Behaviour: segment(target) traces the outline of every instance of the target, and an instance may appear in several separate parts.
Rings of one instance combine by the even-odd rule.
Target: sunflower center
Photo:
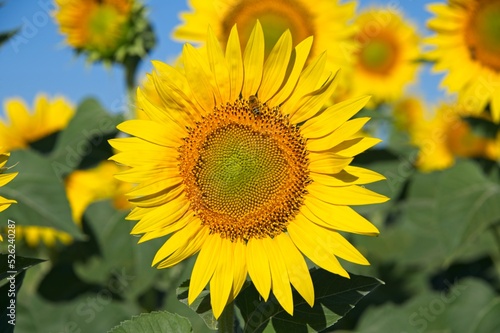
[[[227,41],[231,28],[237,22],[240,33],[241,43],[243,48],[246,44],[257,19],[260,20],[263,29],[266,33],[265,38],[266,55],[270,53],[272,46],[275,45],[282,33],[289,29],[295,41],[300,41],[314,34],[312,20],[309,14],[309,10],[296,1],[288,0],[275,0],[271,1],[259,0],[242,0],[229,11],[222,23],[223,31]]]
[[[466,30],[465,38],[470,51],[471,57],[479,61],[484,65],[489,67],[496,71],[500,71],[500,1],[483,1],[479,2],[472,15]]]
[[[281,115],[278,109],[271,109],[261,105],[258,115],[246,100],[239,100],[234,103],[216,108],[213,113],[203,118],[190,132],[184,144],[180,149],[180,169],[186,189],[186,193],[193,209],[201,219],[212,231],[232,240],[247,240],[253,237],[259,238],[267,236],[273,237],[285,231],[288,221],[296,215],[306,193],[305,188],[309,181],[307,152],[305,148],[305,142],[296,126],[290,124],[287,118]]]
[[[88,20],[88,30],[89,44],[94,48],[102,52],[109,51],[113,51],[119,41],[120,38],[123,33],[123,26],[125,19],[122,13],[120,13],[118,9],[113,6],[106,4],[99,4],[94,9]]]
[[[396,45],[388,36],[386,37],[381,35],[364,43],[358,53],[359,63],[366,71],[376,74],[387,74],[393,67],[396,61],[397,51]]]

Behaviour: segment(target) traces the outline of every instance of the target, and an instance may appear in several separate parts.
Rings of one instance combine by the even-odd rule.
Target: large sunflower
[[[362,94],[371,94],[375,103],[386,101],[393,101],[401,97],[405,87],[415,80],[418,67],[417,59],[419,55],[419,37],[415,27],[405,20],[402,14],[390,8],[373,8],[360,13],[355,22],[359,29],[355,37],[359,47],[354,53],[355,63],[350,88],[350,92],[353,97]]]
[[[101,55],[109,55],[115,52],[125,38],[127,30],[127,25],[129,21],[133,6],[135,0],[56,0],[57,8],[55,15],[61,33],[66,35],[68,44],[77,49],[83,49],[97,52]]]
[[[134,137],[110,140],[111,145],[120,152],[111,158],[132,168],[118,174],[116,178],[139,185],[127,194],[135,207],[127,218],[139,221],[132,230],[132,234],[143,234],[141,242],[172,234],[155,256],[153,264],[160,268],[170,267],[199,252],[191,277],[188,300],[191,304],[209,282],[214,316],[219,317],[226,304],[237,296],[248,273],[262,297],[267,300],[271,289],[287,313],[293,313],[292,285],[312,307],[314,300],[314,289],[303,254],[328,271],[348,277],[336,257],[364,265],[369,263],[338,231],[344,231],[369,235],[378,235],[378,229],[348,206],[384,202],[387,198],[358,185],[380,180],[385,177],[371,171],[349,165],[355,155],[381,140],[355,136],[369,118],[349,119],[367,103],[369,97],[361,97],[323,108],[335,88],[335,75],[324,71],[326,56],[321,56],[303,68],[312,46],[312,38],[307,38],[293,49],[291,34],[288,30],[281,36],[266,60],[262,26],[257,22],[242,56],[237,28],[233,26],[224,54],[213,32],[209,30],[206,50],[202,52],[186,44],[182,54],[183,72],[164,63],[154,62],[155,71],[150,76],[163,103],[157,105],[139,89],[136,100],[150,120],[131,120],[118,125],[119,129]]]
[[[4,107],[7,119],[4,120],[0,119],[0,146],[7,150],[11,150],[28,147],[31,144],[47,136],[64,128],[67,124],[74,114],[74,107],[61,97],[57,97],[51,100],[45,95],[41,94],[36,97],[34,104],[34,111],[30,112],[28,107],[22,100],[15,98],[7,100],[4,104]]]
[[[489,106],[494,121],[500,123],[500,0],[449,0],[447,4],[442,3],[429,5],[428,9],[435,14],[435,18],[430,19],[428,23],[429,28],[436,32],[436,35],[428,39],[428,43],[435,48],[427,54],[436,62],[434,69],[438,71],[449,71],[441,83],[452,92],[458,92],[460,106],[470,112],[478,115]]]
[[[271,49],[285,30],[290,30],[295,43],[314,34],[314,40],[308,60],[315,58],[323,51],[328,50],[327,62],[330,69],[334,71],[341,68],[340,76],[344,77],[352,66],[352,59],[351,52],[355,47],[352,38],[355,30],[349,21],[354,17],[356,1],[341,3],[337,0],[317,0],[313,5],[307,0],[276,0],[272,1],[260,0],[217,0],[213,1],[195,0],[189,0],[192,12],[185,12],[180,15],[184,22],[174,30],[173,37],[182,41],[193,42],[205,42],[207,38],[207,26],[211,26],[217,38],[225,44],[228,40],[232,26],[237,24],[242,48],[246,46],[256,20],[260,21],[265,32],[265,49],[268,54]]]

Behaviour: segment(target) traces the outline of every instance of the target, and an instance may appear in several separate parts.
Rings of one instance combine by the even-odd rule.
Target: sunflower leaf
[[[90,167],[99,161],[107,159],[113,154],[107,140],[114,137],[117,133],[116,126],[123,120],[121,115],[110,115],[100,104],[97,100],[89,98],[81,102],[78,107],[75,115],[70,121],[67,126],[59,135],[53,151],[50,157],[52,167],[57,175],[61,177],[68,174],[76,168],[83,168]]]
[[[153,312],[136,316],[129,320],[123,322],[108,332],[109,333],[140,333],[163,332],[192,332],[192,328],[189,322],[186,318],[164,311],[162,312]]]
[[[12,152],[9,160],[17,164],[11,171],[20,173],[7,185],[0,188],[0,195],[10,199],[18,200],[16,204],[12,204],[9,209],[0,213],[0,221],[6,221],[9,219],[15,221],[16,225],[27,226],[38,226],[51,227],[66,232],[77,239],[83,239],[84,237],[81,231],[73,221],[71,211],[62,180],[57,176],[49,160],[30,150],[18,150]]]
[[[350,280],[321,269],[311,269],[311,275],[315,291],[315,305],[311,308],[294,290],[294,316],[289,315],[279,304],[273,296],[266,303],[259,299],[258,294],[253,286],[247,288],[236,298],[236,303],[245,321],[244,326],[244,331],[249,333],[258,332],[294,332],[321,331],[333,325],[353,308],[359,300],[384,282],[374,278],[350,274]]]
[[[404,304],[396,306],[390,303],[368,309],[362,317],[356,328],[357,332],[369,333],[386,332],[405,332],[409,333],[432,332],[474,333],[489,332],[498,332],[500,327],[500,316],[498,316],[500,298],[495,293],[491,286],[482,280],[471,278],[455,281],[446,281],[448,289],[440,292],[430,291],[422,292]]]
[[[187,305],[201,317],[209,329],[217,330],[217,321],[213,315],[210,302],[210,294],[208,290],[204,289],[192,304],[188,305],[188,300],[189,280],[185,280],[176,290],[178,300]]]
[[[0,281],[10,276],[13,273],[8,273],[14,271],[18,274],[26,270],[35,265],[45,261],[46,260],[33,258],[28,258],[20,256],[15,255],[15,261],[11,267],[9,261],[13,259],[9,254],[5,254],[1,253],[0,256]]]

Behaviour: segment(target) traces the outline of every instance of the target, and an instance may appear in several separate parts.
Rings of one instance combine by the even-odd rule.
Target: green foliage
[[[0,195],[9,198],[17,200],[18,203],[13,205],[7,210],[0,213],[0,220],[5,221],[8,219],[15,221],[17,225],[27,225],[51,227],[66,232],[75,238],[80,239],[84,237],[80,230],[73,221],[63,182],[56,174],[49,160],[35,152],[30,150],[18,150],[11,153],[10,161],[14,161],[18,164],[12,170],[20,173],[9,183],[9,186],[0,187]]]
[[[177,332],[181,333],[188,332],[192,332],[191,326],[188,320],[178,315],[164,311],[162,312],[154,312],[146,314],[142,314],[122,323],[108,332],[109,333],[130,333],[169,332]]]

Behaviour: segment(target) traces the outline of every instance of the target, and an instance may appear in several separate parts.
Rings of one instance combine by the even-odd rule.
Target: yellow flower
[[[415,125],[412,130],[412,140],[414,144],[420,148],[418,159],[416,164],[419,169],[427,172],[449,168],[454,164],[456,157],[472,158],[482,157],[494,159],[498,158],[495,154],[499,141],[485,138],[477,135],[471,129],[469,124],[461,116],[467,116],[467,113],[457,105],[452,105],[442,104],[438,108],[433,118],[429,120],[421,118]]]
[[[350,85],[350,94],[354,96],[365,94],[373,95],[373,103],[388,101],[393,101],[401,97],[405,87],[415,80],[418,67],[416,60],[419,55],[419,37],[415,28],[399,13],[393,9],[387,8],[374,8],[365,11],[358,16],[355,22],[359,29],[355,37],[359,47],[354,53],[355,62]]]
[[[394,103],[392,110],[395,124],[400,130],[404,130],[408,132],[412,132],[415,127],[424,119],[424,106],[420,98],[412,97],[406,97]]]
[[[343,78],[348,73],[352,66],[352,59],[351,52],[354,47],[353,35],[355,30],[349,22],[354,16],[356,2],[352,1],[340,3],[336,0],[316,0],[312,6],[310,1],[302,0],[276,0],[272,1],[262,0],[216,0],[212,1],[196,0],[189,0],[193,11],[180,14],[184,23],[176,28],[172,36],[182,41],[193,42],[205,42],[207,38],[207,27],[210,26],[218,39],[225,44],[229,37],[232,25],[237,24],[242,48],[246,46],[256,20],[260,21],[265,32],[265,49],[267,55],[285,30],[290,30],[293,39],[294,45],[310,36],[314,35],[314,40],[308,60],[315,58],[323,51],[328,50],[327,64],[330,70],[335,71],[340,68],[342,69],[339,75]],[[344,80],[340,81],[342,88]]]
[[[10,155],[10,153],[3,151],[3,147],[0,146],[0,187],[4,186],[12,180],[18,173],[5,173],[5,172],[8,168],[5,167],[6,164]],[[16,200],[8,199],[1,196],[0,197],[0,212],[4,211],[5,210],[12,204],[17,202]]]
[[[57,8],[55,15],[61,33],[67,36],[67,43],[76,49],[84,49],[90,51],[95,51],[104,56],[113,54],[123,41],[126,35],[127,26],[135,0],[56,0]]]
[[[113,177],[115,174],[123,170],[114,163],[109,161],[103,161],[97,167],[86,170],[77,170],[73,172],[65,179],[66,191],[67,195],[72,211],[74,221],[80,224],[83,214],[88,206],[92,203],[99,200],[112,199],[116,209],[128,209],[131,208],[124,194],[131,188],[130,184],[119,181]]]
[[[344,231],[368,235],[378,235],[378,229],[348,206],[384,202],[387,198],[358,185],[380,180],[385,177],[371,171],[349,165],[355,155],[381,141],[377,139],[354,136],[369,119],[363,118],[348,120],[366,104],[368,97],[362,97],[323,108],[335,88],[335,74],[325,72],[325,56],[321,56],[303,68],[312,46],[312,38],[307,38],[293,49],[291,34],[288,30],[281,36],[266,59],[262,27],[257,22],[242,56],[238,30],[233,26],[224,54],[213,32],[209,31],[206,49],[202,52],[186,43],[182,55],[184,72],[158,61],[154,62],[155,71],[150,76],[163,103],[155,104],[139,88],[136,101],[150,120],[131,120],[118,125],[119,129],[134,137],[109,140],[111,145],[120,152],[110,159],[132,168],[116,175],[118,179],[138,185],[127,194],[135,207],[127,218],[138,221],[131,234],[143,234],[140,242],[173,234],[158,251],[152,263],[159,268],[170,267],[199,252],[191,277],[188,300],[191,304],[209,282],[214,316],[218,319],[226,304],[237,296],[248,273],[262,297],[267,300],[271,290],[288,313],[293,313],[292,285],[312,307],[314,300],[313,285],[303,254],[328,271],[348,277],[336,257],[364,265],[369,263],[338,231]]]
[[[62,244],[69,244],[73,241],[72,237],[68,234],[51,227],[33,226],[24,226],[16,225],[16,238],[20,239],[24,239],[27,245],[31,247],[36,247],[42,242],[48,247],[54,247],[59,240]]]
[[[31,144],[47,136],[64,128],[72,117],[74,113],[74,108],[63,97],[57,97],[50,101],[45,95],[41,94],[36,97],[34,105],[34,113],[30,112],[24,101],[16,98],[7,100],[4,104],[4,107],[7,118],[6,120],[0,120],[0,146],[7,150],[11,150],[28,147]]]
[[[434,68],[437,71],[449,71],[441,83],[451,92],[458,92],[460,107],[471,113],[478,115],[489,106],[493,120],[500,123],[500,0],[449,0],[447,4],[440,3],[429,5],[428,9],[436,16],[428,21],[429,28],[436,32],[436,35],[429,38],[427,42],[435,48],[428,53],[429,57],[436,61]]]

